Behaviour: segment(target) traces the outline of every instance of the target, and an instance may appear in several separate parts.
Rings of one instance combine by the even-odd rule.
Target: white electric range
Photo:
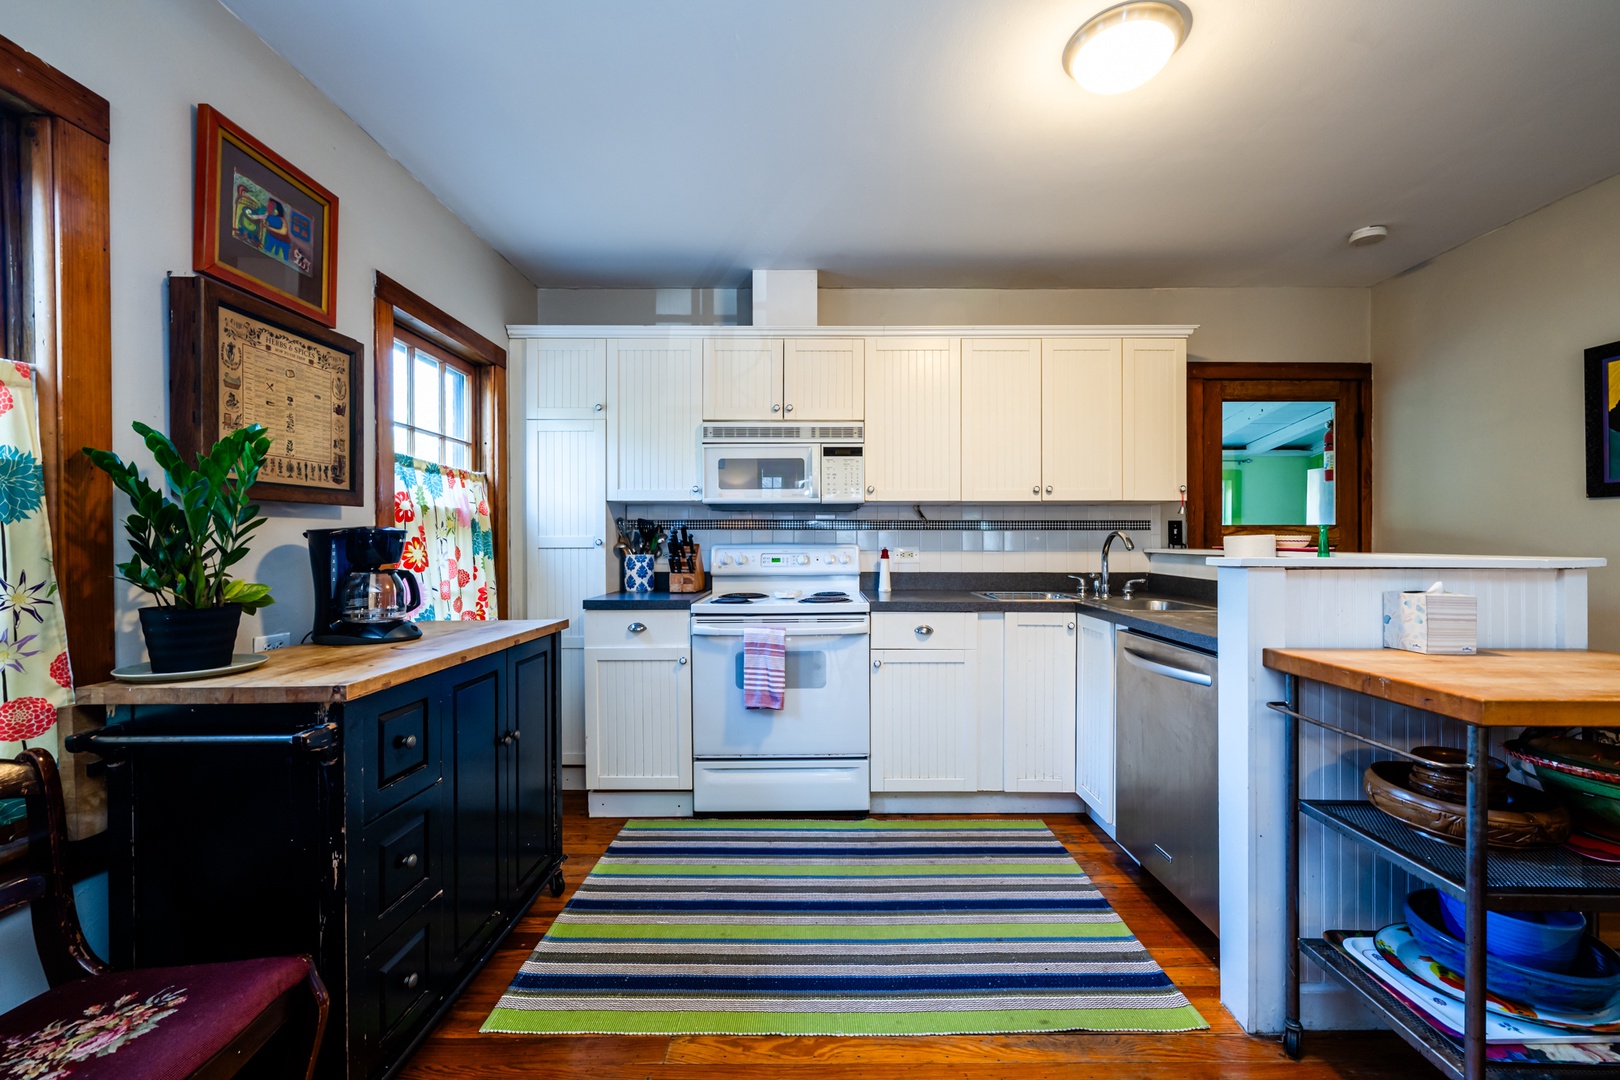
[[[710,553],[711,596],[692,605],[694,798],[695,812],[778,812],[864,810],[870,807],[870,605],[859,589],[859,551],[854,545],[780,545],[715,546]],[[743,628],[750,625],[781,627],[786,631],[786,686],[782,710],[748,709],[743,706]]]

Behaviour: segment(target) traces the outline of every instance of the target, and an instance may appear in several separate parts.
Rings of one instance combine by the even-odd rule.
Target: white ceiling
[[[1615,0],[1187,0],[1195,19],[1187,42],[1158,78],[1132,93],[1104,98],[1085,93],[1060,68],[1069,35],[1106,0],[222,0],[537,285],[722,286],[739,284],[751,268],[820,268],[824,284],[935,287],[1362,285],[1374,283],[1620,170],[1620,3]],[[1369,222],[1389,225],[1392,237],[1376,248],[1348,249],[1347,232]]]

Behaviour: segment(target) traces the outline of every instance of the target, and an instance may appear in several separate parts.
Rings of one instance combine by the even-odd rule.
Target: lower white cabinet
[[[1077,649],[1075,790],[1086,802],[1093,818],[1111,833],[1115,820],[1115,714],[1114,625],[1106,621],[1084,615],[1076,617],[1078,640]]]
[[[1004,621],[1003,704],[1003,754],[1004,790],[1011,792],[1075,792],[1077,616],[1074,612],[1009,613]]]
[[[693,788],[691,656],[687,611],[585,612],[584,684],[586,788],[595,791],[689,791]]]
[[[871,785],[873,791],[974,791],[978,785],[975,750],[977,739],[977,670],[973,613],[875,613],[872,620],[871,737]]]

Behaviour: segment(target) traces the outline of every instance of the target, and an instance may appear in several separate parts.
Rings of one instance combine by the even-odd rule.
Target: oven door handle
[[[795,638],[843,636],[865,636],[869,634],[869,628],[865,626],[852,626],[848,627],[821,627],[800,629],[795,627],[786,627],[787,636]],[[717,627],[692,625],[691,634],[698,637],[743,637],[744,629],[740,627]]]

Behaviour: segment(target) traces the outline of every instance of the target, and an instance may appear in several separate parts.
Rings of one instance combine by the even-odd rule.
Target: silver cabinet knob
[[[601,403],[596,403],[593,407],[593,411],[598,412],[602,412],[605,406]]]
[[[694,485],[690,488],[691,494],[700,494],[700,485]]]
[[[419,858],[417,854],[412,853],[402,857],[397,862],[400,867],[409,869],[418,866]]]
[[[1053,487],[1049,484],[1045,489],[1045,494],[1050,495],[1053,493]]]
[[[627,631],[637,634],[643,633],[647,628],[646,624],[638,621],[627,625]]]
[[[865,492],[869,495],[875,493],[875,486],[868,485]]]
[[[1032,494],[1039,495],[1040,493],[1040,489],[1039,485],[1035,485],[1037,486],[1032,487]]]
[[[1075,622],[1071,621],[1067,623],[1067,629],[1071,631],[1075,630]]]
[[[510,737],[513,742],[519,741],[521,736],[521,731],[516,729],[510,732]]]
[[[931,626],[924,624],[926,625],[920,625],[915,628],[915,633],[924,637],[932,635],[934,630]]]
[[[771,412],[775,413],[781,411],[781,404],[773,404]]]
[[[413,972],[402,978],[402,985],[408,990],[413,990],[420,984],[420,977],[418,973]]]
[[[791,413],[794,409],[794,407],[791,403],[785,406],[785,411]]]
[[[604,546],[604,540],[601,538],[595,538],[593,546],[598,547]]]
[[[881,668],[882,664],[882,660],[873,660],[873,666],[874,670]]]
[[[683,656],[679,658],[679,665],[684,666],[688,664],[688,657]]]
[[[418,737],[414,734],[396,736],[394,740],[395,747],[405,749],[410,749],[416,746],[418,742]]]

